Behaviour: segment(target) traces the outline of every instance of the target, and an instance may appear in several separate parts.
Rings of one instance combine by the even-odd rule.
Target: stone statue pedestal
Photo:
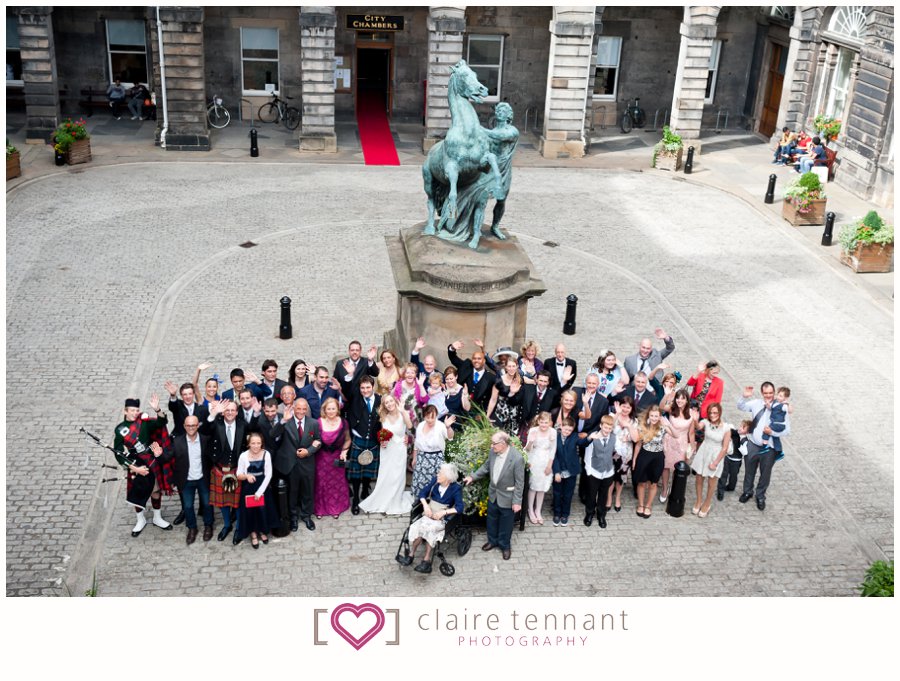
[[[385,237],[398,294],[396,326],[385,334],[385,347],[392,349],[403,364],[408,360],[410,349],[418,336],[424,336],[428,344],[420,353],[435,355],[440,370],[449,365],[447,346],[458,338],[466,344],[459,356],[468,358],[476,349],[471,339],[483,339],[486,353],[493,353],[498,347],[510,346],[517,352],[526,339],[528,298],[542,295],[547,289],[535,268],[515,237],[502,241],[490,235],[490,226],[486,224],[481,249],[476,250],[432,236],[422,235],[424,222],[413,227],[402,229],[397,236]]]

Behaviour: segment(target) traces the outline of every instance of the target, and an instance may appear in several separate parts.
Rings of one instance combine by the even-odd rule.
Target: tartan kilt
[[[127,475],[126,494],[126,502],[142,510],[146,509],[147,503],[150,498],[156,483],[156,477],[153,472],[146,476],[142,476],[134,474],[129,471]]]
[[[239,480],[235,492],[226,492],[222,486],[222,480],[225,474],[220,468],[214,466],[210,473],[210,505],[216,507],[224,507],[239,508],[240,500],[241,484]],[[230,474],[236,474],[236,467],[231,469]]]
[[[380,448],[378,439],[368,440],[351,435],[351,447],[349,452],[345,470],[349,479],[373,479],[377,477],[380,458]],[[360,453],[366,449],[370,449],[373,454],[373,459],[371,463],[364,466],[359,463],[358,458]]]

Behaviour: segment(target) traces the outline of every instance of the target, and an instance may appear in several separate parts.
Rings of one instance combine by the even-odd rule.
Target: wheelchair
[[[469,551],[472,541],[472,529],[464,524],[462,514],[452,514],[446,524],[443,539],[435,544],[432,550],[432,564],[436,559],[440,561],[439,570],[442,575],[449,577],[455,575],[455,568],[447,559],[444,552],[445,546],[455,541],[457,554],[462,557]],[[423,508],[420,500],[415,503],[410,512],[410,521],[401,539],[395,559],[401,568],[406,567],[411,564],[409,530],[413,523],[420,519],[423,515]]]

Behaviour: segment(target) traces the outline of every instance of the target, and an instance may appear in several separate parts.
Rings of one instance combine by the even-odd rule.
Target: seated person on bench
[[[824,147],[819,136],[813,137],[811,146],[807,155],[800,159],[799,165],[796,172],[804,173],[809,172],[814,165],[825,165],[827,157]]]
[[[785,164],[789,163],[792,154],[797,145],[797,134],[790,131],[788,127],[784,127],[782,135],[775,149],[773,164]]]
[[[106,92],[112,112],[116,119],[120,119],[121,109],[121,105],[125,102],[126,94],[125,88],[122,85],[120,79],[117,78],[114,83],[109,85]]]
[[[142,118],[143,113],[144,101],[150,98],[150,93],[146,86],[138,82],[128,91],[131,99],[128,103],[128,108],[132,115],[132,120],[138,120]]]

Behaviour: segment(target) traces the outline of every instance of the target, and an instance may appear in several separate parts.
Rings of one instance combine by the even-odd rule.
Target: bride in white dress
[[[409,513],[413,503],[412,495],[406,490],[407,458],[406,433],[412,428],[410,418],[406,410],[400,409],[396,400],[390,393],[382,397],[379,415],[383,428],[391,431],[393,435],[390,440],[381,445],[379,469],[375,487],[371,494],[359,504],[360,509],[367,513],[379,512],[394,515]]]

